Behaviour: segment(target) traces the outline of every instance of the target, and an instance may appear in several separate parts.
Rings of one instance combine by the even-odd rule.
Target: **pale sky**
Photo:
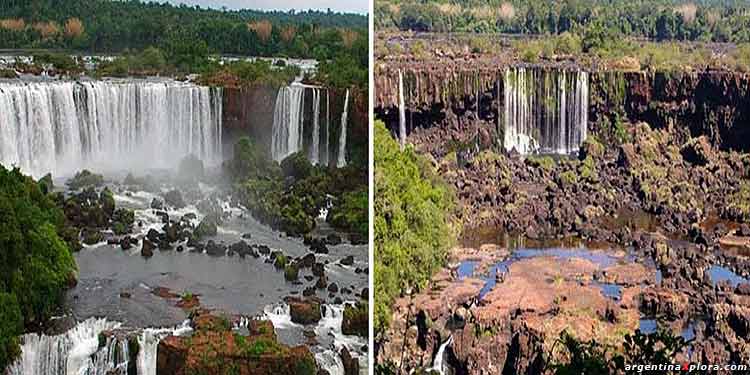
[[[325,10],[329,8],[334,11],[343,12],[359,13],[363,14],[368,11],[368,0],[165,0],[170,3],[175,4],[198,5],[202,7],[207,7],[219,9],[224,6],[230,9],[250,9],[273,10],[287,10],[291,9],[302,10],[314,9]]]

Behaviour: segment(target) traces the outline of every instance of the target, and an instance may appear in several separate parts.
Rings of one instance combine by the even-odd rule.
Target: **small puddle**
[[[554,258],[560,261],[567,261],[573,259],[586,259],[601,268],[607,268],[623,261],[628,262],[635,261],[632,256],[617,257],[598,250],[593,250],[583,247],[568,248],[555,247],[551,248],[518,248],[513,251],[508,259],[496,263],[490,266],[485,274],[479,275],[475,273],[479,262],[474,260],[465,260],[460,262],[456,270],[458,280],[462,280],[468,277],[477,277],[486,282],[478,294],[480,300],[496,286],[499,277],[507,273],[511,264],[521,260],[545,256]],[[594,283],[599,286],[605,297],[617,300],[621,299],[622,289],[620,285],[608,283]]]
[[[732,271],[725,267],[717,265],[712,265],[708,270],[709,275],[711,280],[712,286],[716,286],[719,282],[728,281],[732,287],[736,287],[740,284],[749,282],[746,278],[738,275]]]

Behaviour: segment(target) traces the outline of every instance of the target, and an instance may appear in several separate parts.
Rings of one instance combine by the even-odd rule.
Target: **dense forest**
[[[227,11],[140,1],[80,0],[59,1],[51,0],[11,0],[0,3],[0,49],[46,49],[98,54],[118,53],[124,57],[101,70],[108,75],[123,75],[145,70],[164,72],[202,73],[218,70],[211,63],[210,56],[216,54],[250,56],[283,57],[316,59],[321,62],[320,71],[321,81],[340,87],[353,85],[364,87],[367,81],[368,51],[367,19],[365,15],[336,13],[331,11],[310,11],[268,12],[249,10]],[[267,67],[261,64],[238,64],[232,73],[252,79]],[[56,68],[66,71],[75,70],[75,66],[63,58],[53,56]]]
[[[750,42],[750,6],[747,2],[735,0],[707,0],[690,2],[675,0],[566,0],[562,1],[522,0],[460,0],[444,1],[384,0],[377,2],[374,15],[377,28],[438,32],[462,32],[528,34],[560,34],[567,31],[580,33],[584,29],[594,25],[627,36],[660,40],[680,40],[726,42]]]

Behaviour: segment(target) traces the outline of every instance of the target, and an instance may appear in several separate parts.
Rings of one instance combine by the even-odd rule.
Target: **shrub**
[[[375,199],[374,203],[375,271],[375,327],[378,332],[384,330],[389,323],[390,306],[394,299],[407,289],[419,289],[425,286],[431,275],[443,265],[455,235],[449,219],[453,204],[452,196],[447,187],[439,182],[433,171],[426,169],[427,163],[410,148],[401,151],[399,145],[389,134],[383,123],[378,121],[375,126]]]
[[[62,212],[48,196],[42,192],[37,183],[29,177],[22,175],[18,169],[8,170],[0,166],[0,250],[0,322],[0,369],[5,367],[19,353],[18,338],[25,325],[43,323],[62,302],[64,290],[76,277],[76,265],[68,247],[58,234],[64,230],[63,225],[64,220]]]
[[[328,215],[328,221],[335,227],[348,231],[353,232],[366,237],[368,233],[368,202],[369,202],[367,189],[364,187],[359,190],[352,192],[345,193],[339,203],[334,205]]]

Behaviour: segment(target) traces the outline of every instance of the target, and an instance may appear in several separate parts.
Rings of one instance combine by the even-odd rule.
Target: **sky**
[[[203,7],[207,7],[219,9],[224,6],[230,9],[244,9],[285,10],[294,9],[299,10],[316,9],[325,10],[329,8],[335,11],[341,12],[366,13],[368,10],[368,0],[165,0],[173,4],[199,5]]]

